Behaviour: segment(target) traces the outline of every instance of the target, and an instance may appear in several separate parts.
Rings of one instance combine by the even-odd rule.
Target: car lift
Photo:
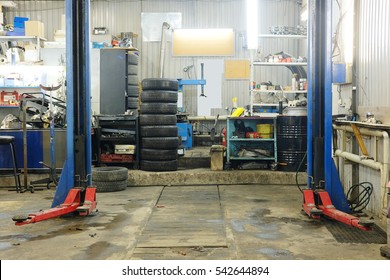
[[[96,208],[96,188],[91,187],[91,174],[92,168],[91,153],[91,119],[90,100],[89,47],[89,14],[90,0],[66,0],[66,46],[67,100],[67,157],[60,178],[52,205],[52,209],[38,211],[27,216],[16,216],[12,218],[16,225],[23,225],[38,222],[68,214],[77,214],[81,216],[86,216],[93,212]]]
[[[307,159],[308,189],[303,190],[303,209],[309,217],[318,219],[323,215],[338,221],[363,230],[370,230],[374,222],[368,221],[363,221],[349,213],[351,212],[334,162],[332,156],[332,23],[332,0],[308,0],[308,7],[309,14],[308,35],[308,127],[307,136],[308,140]]]

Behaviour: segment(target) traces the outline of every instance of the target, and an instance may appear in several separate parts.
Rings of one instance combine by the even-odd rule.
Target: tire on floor
[[[95,188],[96,186],[96,192],[98,193],[107,192],[111,192],[122,191],[126,189],[128,182],[127,178],[126,180],[118,181],[92,181],[92,184]]]
[[[140,136],[143,137],[173,137],[178,136],[178,130],[177,126],[171,125],[163,125],[159,126],[141,126],[140,129]]]
[[[178,160],[157,161],[156,161],[142,160],[140,162],[140,166],[141,170],[148,171],[176,171],[178,168]]]
[[[111,182],[127,180],[128,178],[128,170],[126,167],[112,166],[106,166],[104,167],[93,167],[92,170],[92,181],[105,182]]]
[[[140,156],[141,160],[161,161],[172,160],[177,160],[178,158],[178,154],[177,149],[166,149],[168,150],[162,149],[149,149],[145,148],[140,150]]]
[[[142,139],[142,148],[161,149],[177,149],[179,146],[179,137],[145,137],[143,138]]]

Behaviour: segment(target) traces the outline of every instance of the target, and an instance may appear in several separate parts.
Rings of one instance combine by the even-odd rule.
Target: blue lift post
[[[91,135],[90,74],[90,50],[89,37],[90,31],[89,24],[90,4],[90,0],[66,0],[66,76],[67,82],[66,86],[67,92],[67,157],[60,178],[52,204],[51,209],[41,211],[24,216],[18,216],[12,217],[16,225],[24,225],[41,221],[72,213],[82,216],[88,215],[96,209],[96,188],[91,187],[92,158]]]
[[[304,195],[303,209],[311,218],[319,218],[323,215],[358,228],[365,230],[371,230],[372,221],[361,221],[355,216],[348,214],[351,212],[332,156],[332,64],[332,0],[309,0],[308,5],[309,16],[308,33],[308,102],[307,155],[308,189],[303,191]]]

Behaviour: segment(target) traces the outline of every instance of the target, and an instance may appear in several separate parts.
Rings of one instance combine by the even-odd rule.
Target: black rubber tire
[[[174,91],[178,91],[178,80],[173,79],[155,78],[150,78],[146,79],[142,79],[142,90],[163,90]]]
[[[138,85],[134,86],[136,85],[128,85],[127,90],[127,96],[132,97],[139,97],[140,93],[139,87]]]
[[[133,65],[138,65],[139,61],[139,59],[138,55],[130,53],[128,55],[128,64]]]
[[[146,171],[176,171],[178,168],[178,160],[162,161],[155,161],[141,160],[140,163],[140,169]]]
[[[140,159],[143,160],[159,161],[172,160],[178,159],[178,153],[177,149],[159,150],[161,149],[141,149],[140,152]]]
[[[141,126],[140,129],[140,136],[143,137],[173,137],[178,136],[178,128],[179,127],[171,125],[173,126]]]
[[[176,115],[177,111],[177,104],[175,103],[141,103],[140,110],[141,114],[167,114],[172,115],[172,114]]]
[[[138,99],[137,97],[127,97],[127,109],[138,109],[138,104],[139,106]]]
[[[101,181],[92,181],[92,186],[96,187],[96,191],[97,193],[106,192],[113,192],[125,190],[128,184],[127,180],[124,180],[120,181],[115,181],[111,182]]]
[[[141,139],[142,144],[142,148],[161,149],[177,149],[179,146],[179,138],[177,137],[145,137]]]
[[[128,70],[127,74],[130,75],[138,75],[138,67],[137,65],[133,65],[129,64],[128,66]]]
[[[128,82],[127,82],[129,86],[138,86],[139,84],[139,80],[137,75],[128,75]]]
[[[106,166],[104,167],[93,167],[92,170],[92,181],[101,182],[111,182],[127,180],[128,178],[128,170],[126,167],[112,166]]]
[[[177,117],[174,115],[157,115],[141,114],[139,118],[139,121],[141,126],[156,125],[176,125],[177,121]]]
[[[169,103],[176,103],[178,100],[178,92],[176,91],[171,91],[153,90],[155,91],[149,90],[143,90],[141,93],[141,101],[144,102],[150,102]]]

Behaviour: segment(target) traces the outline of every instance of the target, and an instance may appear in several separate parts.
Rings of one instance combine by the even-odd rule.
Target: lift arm
[[[332,155],[332,138],[333,134],[332,127],[332,26],[332,0],[308,0],[309,19],[308,30],[308,48],[309,52],[308,59],[308,129],[307,133],[308,143],[308,152],[307,156],[308,170],[308,189],[304,191],[303,204],[303,209],[311,218],[319,218],[324,215],[336,220],[364,230],[369,230],[372,222],[363,222],[354,216],[349,214],[350,210]]]
[[[82,215],[87,215],[96,209],[96,188],[91,187],[92,158],[91,153],[91,122],[89,58],[90,54],[89,37],[89,14],[90,0],[66,0],[66,49],[67,101],[67,157],[60,178],[52,205],[51,209],[40,211],[24,216],[18,216],[12,217],[16,225],[23,225],[49,219],[71,213]]]

